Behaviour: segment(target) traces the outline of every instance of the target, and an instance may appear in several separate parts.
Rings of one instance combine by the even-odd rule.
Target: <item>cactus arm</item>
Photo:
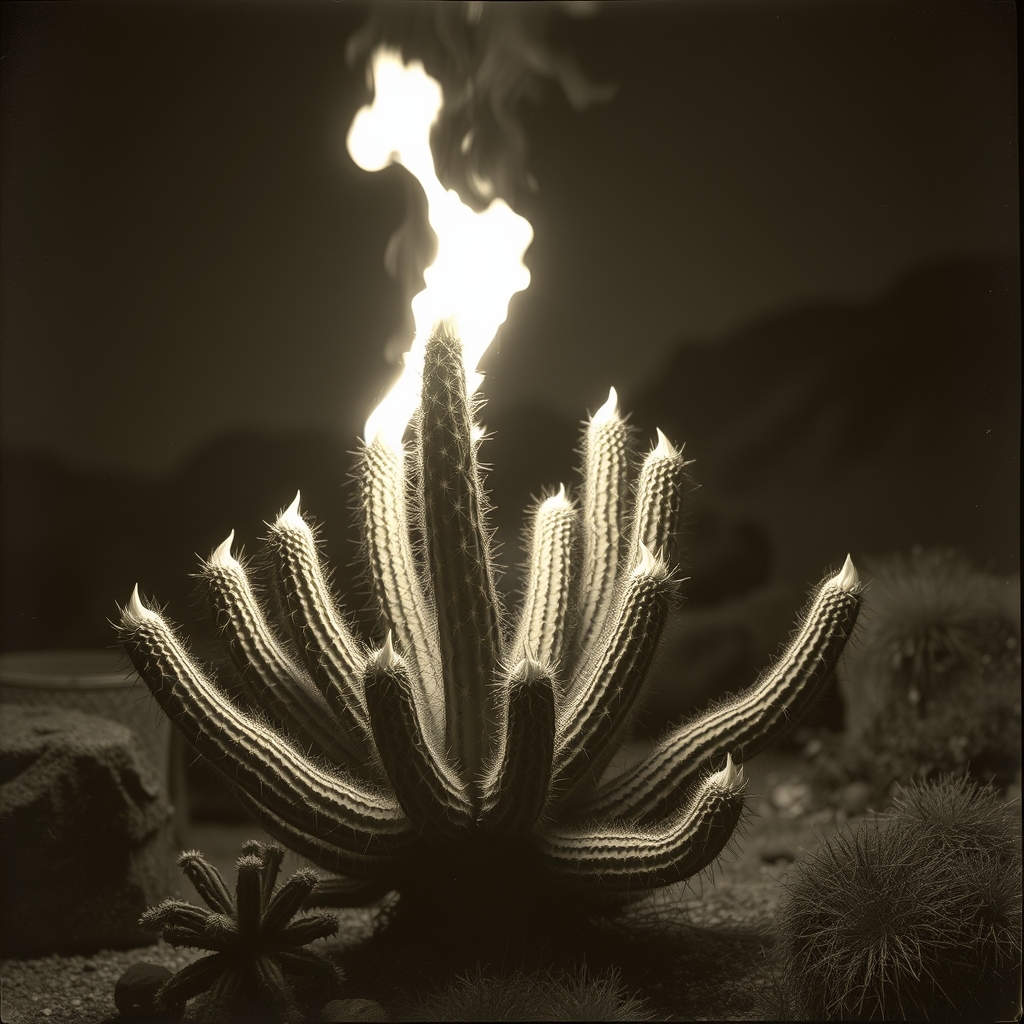
[[[397,855],[412,837],[411,826],[394,797],[383,790],[361,783],[340,771],[328,771],[314,764],[274,731],[235,707],[192,661],[165,618],[143,606],[136,589],[122,613],[121,637],[139,674],[165,712],[201,754],[239,786],[240,790],[296,831],[306,833],[339,849],[343,855],[339,862],[358,869]]]
[[[558,493],[541,502],[534,517],[528,579],[515,640],[511,649],[515,657],[530,656],[541,663],[553,667],[558,678],[566,641],[572,580],[571,575],[576,509],[566,497],[564,484]]]
[[[302,908],[305,902],[315,889],[319,880],[316,873],[308,869],[301,869],[296,872],[271,894],[269,899],[264,898],[262,918],[258,922],[260,932],[266,935],[282,933],[291,920]],[[335,930],[338,923],[334,920]]]
[[[252,705],[266,712],[301,746],[322,750],[335,764],[345,764],[352,759],[361,766],[369,756],[369,749],[357,734],[338,728],[326,699],[303,670],[278,644],[255,597],[246,570],[231,553],[233,531],[202,565],[200,575],[211,601],[218,626],[226,638],[233,662],[241,675]]]
[[[578,647],[586,650],[600,634],[613,603],[620,559],[620,539],[624,534],[625,505],[629,483],[629,431],[618,411],[616,390],[611,387],[608,399],[589,420],[584,438],[583,539],[583,560],[580,589]]]
[[[318,552],[315,537],[299,510],[298,492],[293,503],[280,514],[272,525],[268,543],[273,559],[278,590],[282,597],[294,643],[311,675],[338,718],[343,713],[352,720],[344,723],[344,728],[365,742],[369,735],[369,726],[361,684],[366,652],[336,609]]]
[[[235,792],[239,801],[252,816],[253,820],[271,836],[292,850],[328,872],[351,877],[356,884],[366,884],[366,891],[390,890],[390,880],[397,869],[409,861],[417,846],[417,835],[411,827],[405,835],[392,837],[387,853],[379,851],[379,842],[368,847],[365,855],[353,852],[339,845],[334,835],[326,824],[317,832],[294,826],[285,816],[270,809],[266,800],[256,799],[241,787]]]
[[[617,777],[602,784],[579,810],[580,815],[619,818],[647,819],[679,804],[708,759],[732,749],[745,762],[785,732],[813,701],[834,668],[854,626],[859,608],[859,577],[849,556],[841,571],[820,584],[794,636],[778,661],[748,690],[669,732],[646,758]]]
[[[280,952],[286,952],[302,953],[297,949],[291,949],[288,947],[300,947],[319,938],[324,938],[336,934],[338,930],[338,921],[334,914],[318,914],[304,917],[290,923],[281,930],[278,942]]]
[[[216,952],[192,962],[179,970],[159,988],[157,1000],[158,1008],[169,1008],[186,1001],[208,990],[220,978],[232,959],[227,952]]]
[[[399,802],[414,825],[426,839],[451,839],[463,836],[473,827],[475,815],[464,786],[454,769],[441,757],[436,757],[424,741],[412,693],[412,685],[403,660],[395,653],[389,633],[384,646],[369,657],[365,674],[365,689],[373,735],[390,781]]]
[[[680,521],[685,469],[690,463],[685,460],[680,449],[676,448],[658,428],[656,445],[645,458],[638,480],[635,510],[630,539],[631,565],[639,558],[641,546],[645,546],[672,566],[676,555],[676,542]]]
[[[546,830],[534,839],[543,868],[565,886],[611,890],[641,890],[685,880],[707,867],[724,848],[742,815],[744,779],[742,769],[728,757],[725,768],[708,776],[695,792],[688,804],[663,821],[645,828],[630,824],[615,823],[605,826],[591,824],[578,828],[559,827]]]
[[[437,617],[446,708],[448,715],[446,736],[471,791],[479,789],[479,776],[496,733],[496,674],[501,652],[500,612],[494,584],[488,533],[483,523],[483,498],[477,462],[461,345],[443,322],[437,325],[426,344],[419,428],[424,522],[428,565]]]
[[[580,695],[563,709],[559,719],[553,788],[557,800],[563,801],[576,796],[579,790],[597,784],[591,769],[596,764],[603,768],[605,753],[625,726],[630,709],[639,692],[658,643],[667,615],[669,594],[673,585],[666,566],[645,546],[641,546],[641,557],[626,582],[601,645],[580,668],[581,680],[574,680],[573,690]]]
[[[392,447],[383,434],[379,434],[362,449],[361,499],[364,516],[366,547],[377,599],[385,624],[403,651],[418,682],[416,700],[425,732],[424,739],[436,750],[444,750],[445,710],[437,622],[434,605],[427,597],[412,546],[406,495],[406,454],[404,446]]]
[[[551,670],[528,656],[510,674],[504,747],[495,752],[494,766],[485,778],[481,826],[494,836],[519,836],[528,834],[541,817],[547,798],[555,741],[555,700]]]

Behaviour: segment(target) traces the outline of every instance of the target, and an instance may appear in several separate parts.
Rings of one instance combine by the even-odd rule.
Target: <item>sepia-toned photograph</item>
[[[19,0],[3,5],[0,404],[0,1015],[5,1024],[334,1024],[348,1021],[1018,1021],[1021,1011],[1020,246],[1016,4],[1007,0]]]

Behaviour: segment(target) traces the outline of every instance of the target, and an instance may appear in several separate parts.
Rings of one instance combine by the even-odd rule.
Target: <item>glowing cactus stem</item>
[[[566,497],[564,484],[558,493],[542,501],[535,514],[528,578],[518,630],[512,649],[518,657],[529,652],[538,661],[557,670],[561,664],[566,639],[571,596],[571,567],[576,509]]]
[[[723,850],[742,815],[745,780],[741,769],[727,756],[726,767],[705,779],[686,806],[661,822],[645,827],[625,823],[575,829],[568,827],[548,828],[534,839],[543,867],[565,887],[617,891],[643,890],[666,885],[692,877],[708,866]]]
[[[528,834],[541,818],[547,799],[555,742],[555,701],[551,670],[527,656],[510,674],[504,748],[496,752],[495,767],[486,776],[481,826],[495,836],[522,836]]]
[[[433,602],[427,599],[412,547],[407,506],[405,468],[406,454],[402,446],[392,447],[382,432],[364,447],[360,478],[368,554],[379,607],[383,610],[385,622],[408,661],[419,684],[417,702],[425,732],[425,738],[435,750],[443,750],[445,712],[437,622]]]
[[[561,798],[566,798],[580,788],[595,784],[605,762],[604,756],[627,722],[629,712],[649,668],[666,619],[671,582],[666,565],[642,545],[640,560],[626,581],[614,615],[598,649],[581,667],[582,681],[574,681],[572,690],[580,695],[563,709],[559,721],[554,788]]]
[[[436,609],[447,720],[446,734],[453,756],[460,765],[475,802],[478,798],[480,774],[496,731],[496,674],[501,652],[499,609],[489,551],[489,538],[483,522],[483,498],[476,457],[461,345],[443,322],[437,325],[426,344],[419,430],[422,477],[424,527],[429,571]]]
[[[580,588],[578,647],[584,650],[599,636],[613,602],[618,572],[626,501],[629,485],[629,431],[618,412],[616,391],[611,387],[608,399],[589,420],[584,440],[583,543],[583,560]]]
[[[268,812],[261,818],[273,826],[279,819],[285,826],[281,840],[289,846],[297,834],[316,838],[304,847],[320,852],[326,847],[328,856],[312,858],[329,870],[344,871],[362,877],[373,877],[373,871],[389,871],[415,838],[407,817],[391,794],[359,782],[341,771],[328,771],[314,764],[273,730],[235,707],[192,661],[166,619],[142,605],[137,589],[122,612],[121,637],[134,665],[165,713],[198,751],[240,788],[241,795]]]
[[[586,817],[648,819],[677,805],[709,759],[730,750],[745,762],[787,731],[815,698],[830,675],[855,624],[860,602],[859,576],[849,556],[840,572],[820,584],[796,633],[779,660],[748,690],[669,732],[645,759],[615,778],[603,783],[578,811]]]
[[[339,765],[355,758],[361,765],[368,756],[368,748],[359,742],[359,737],[335,728],[327,702],[303,670],[280,647],[270,629],[255,597],[244,568],[231,554],[233,531],[202,566],[201,576],[209,592],[219,626],[226,637],[232,658],[255,705],[263,709],[281,724],[287,733],[302,746],[314,745]]]
[[[657,432],[658,442],[645,459],[638,478],[635,512],[630,541],[630,557],[633,564],[639,559],[641,546],[645,546],[672,566],[675,557],[676,538],[680,521],[686,462],[680,450],[675,448],[659,428]]]
[[[414,825],[426,838],[446,840],[463,836],[473,827],[475,816],[462,782],[442,758],[435,757],[423,739],[409,677],[402,660],[395,652],[389,634],[383,647],[368,658],[365,679],[365,688],[373,735],[393,789],[399,802]]]
[[[291,505],[280,514],[272,526],[269,542],[274,558],[279,589],[282,593],[294,642],[315,682],[324,694],[336,715],[347,714],[353,721],[345,726],[363,740],[370,734],[361,684],[366,655],[362,646],[337,611],[320,560],[314,535],[299,510],[300,497],[298,493]]]

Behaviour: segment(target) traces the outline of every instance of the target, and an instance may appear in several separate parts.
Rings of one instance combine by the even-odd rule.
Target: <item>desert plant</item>
[[[212,950],[211,954],[189,964],[162,985],[156,996],[156,1008],[165,1011],[207,991],[219,1013],[239,1021],[302,1022],[306,1016],[299,1006],[289,977],[313,978],[328,992],[339,987],[342,979],[336,967],[319,954],[302,948],[312,940],[335,934],[339,926],[335,915],[320,912],[292,920],[313,892],[319,879],[316,872],[303,868],[275,889],[283,854],[282,848],[253,841],[244,844],[238,863],[234,898],[219,871],[196,850],[183,853],[178,862],[209,909],[205,910],[184,900],[168,899],[146,912],[140,920],[173,945]]]
[[[795,1019],[918,1020],[993,1020],[1012,1009],[1020,967],[1021,876],[1018,814],[992,791],[965,780],[946,779],[901,790],[892,809],[824,842],[816,854],[799,864],[779,911],[777,958],[787,1010]]]
[[[397,888],[403,906],[471,941],[503,941],[494,919],[546,913],[563,896],[585,900],[601,893],[632,894],[688,878],[704,869],[723,849],[742,814],[744,778],[740,764],[786,730],[827,679],[857,617],[860,584],[851,560],[817,588],[794,638],[776,664],[739,696],[668,732],[643,762],[609,781],[601,777],[624,731],[658,641],[677,584],[671,566],[685,478],[683,455],[662,435],[639,467],[629,520],[631,439],[612,397],[587,425],[581,503],[560,492],[541,502],[533,517],[530,575],[519,616],[510,621],[499,603],[477,458],[478,442],[459,342],[441,325],[426,344],[421,403],[412,450],[379,434],[364,446],[359,476],[366,551],[386,635],[382,646],[368,652],[336,609],[310,528],[293,502],[270,528],[271,603],[258,602],[247,568],[231,554],[232,534],[203,565],[201,575],[246,692],[246,703],[234,702],[192,658],[170,622],[133,594],[119,625],[124,648],[160,705],[193,745],[238,786],[239,795],[272,836],[339,876],[317,888],[324,905],[358,905]]]
[[[596,976],[584,966],[572,972],[491,974],[478,965],[475,969],[457,977],[420,1000],[401,1016],[405,1019],[440,1021],[644,1021],[655,1019],[642,1001],[625,990],[616,971]]]
[[[915,769],[920,777],[965,769],[969,762],[976,774],[1011,774],[1019,762],[1020,700],[1020,630],[1015,588],[1006,580],[979,571],[954,550],[915,550],[867,564],[873,582],[866,592],[858,641],[846,651],[838,673],[845,702],[846,729],[852,753],[859,745],[879,755],[898,781],[909,782]]]

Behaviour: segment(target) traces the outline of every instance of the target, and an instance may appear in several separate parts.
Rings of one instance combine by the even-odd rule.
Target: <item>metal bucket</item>
[[[142,747],[163,785],[165,794],[169,793],[170,772],[171,724],[123,654],[116,650],[57,650],[0,653],[0,703],[54,705],[104,717],[130,727],[139,737]]]

